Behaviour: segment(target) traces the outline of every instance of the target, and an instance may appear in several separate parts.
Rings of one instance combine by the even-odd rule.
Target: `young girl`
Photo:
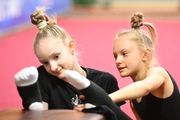
[[[154,46],[156,42],[157,38],[156,31],[153,25],[147,22],[143,22],[143,17],[144,17],[142,13],[137,12],[132,16],[131,21],[131,29],[123,31],[117,34],[114,43],[113,52],[116,63],[116,65],[121,77],[130,77],[135,82],[109,95],[113,102],[118,102],[128,100],[130,100],[132,110],[134,113],[137,120],[180,120],[180,113],[179,115],[180,107],[180,93],[177,85],[175,81],[168,71],[162,67],[158,66],[157,61],[155,58],[155,48]],[[141,26],[147,27],[151,34],[151,38],[146,31],[141,29]],[[78,105],[76,109],[80,111],[83,109],[83,106]],[[96,89],[95,85],[93,89]]]
[[[121,101],[130,100],[131,106],[134,113],[138,120],[180,120],[180,113],[179,115],[180,107],[180,95],[178,87],[175,81],[168,71],[162,67],[158,66],[157,61],[155,58],[155,45],[157,38],[155,27],[151,23],[147,22],[143,22],[143,17],[144,17],[142,13],[137,12],[132,16],[131,21],[131,29],[123,31],[117,34],[114,42],[113,51],[114,56],[117,68],[119,72],[121,77],[130,77],[135,82],[109,95],[115,103]],[[142,26],[147,27],[151,35],[150,37],[146,31],[141,29]]]
[[[64,73],[67,69],[72,70],[77,72],[84,77],[95,83],[103,89],[104,89],[107,95],[119,89],[118,86],[117,81],[115,77],[109,73],[103,71],[97,70],[91,68],[87,68],[80,66],[77,60],[76,55],[76,46],[75,42],[66,31],[62,28],[58,26],[54,20],[49,18],[45,13],[45,8],[39,8],[31,14],[31,22],[38,27],[39,31],[35,38],[34,45],[34,52],[39,61],[43,64],[37,68],[32,66],[33,67],[28,67],[21,70],[14,76],[18,91],[22,99],[23,103],[23,107],[27,110],[37,110],[60,109],[74,109],[78,104],[82,104],[84,99],[83,94],[80,90],[72,86],[69,81],[65,76]],[[129,120],[129,118],[124,112],[120,110],[119,106],[115,105],[115,109],[119,108],[118,115],[128,117],[124,120]],[[124,100],[117,105],[121,105],[125,103]]]

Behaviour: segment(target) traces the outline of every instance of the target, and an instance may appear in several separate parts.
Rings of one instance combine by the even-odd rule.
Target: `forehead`
[[[55,45],[56,44],[63,45],[62,39],[60,38],[54,37],[48,36],[50,37],[43,38],[40,40],[39,41],[38,46],[43,46],[46,45],[44,46],[51,45]]]
[[[37,43],[34,49],[34,51],[37,57],[40,58],[45,58],[51,55],[51,54],[55,54],[54,53],[62,51],[62,50],[65,46],[60,38],[48,37],[46,38],[44,38],[40,40],[38,44]]]
[[[126,39],[125,37],[120,37],[116,39],[115,38],[113,48],[116,49],[130,48],[136,46],[137,46],[136,42],[133,40]]]

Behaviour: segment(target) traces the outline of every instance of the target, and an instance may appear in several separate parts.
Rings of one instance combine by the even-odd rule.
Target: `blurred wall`
[[[25,25],[29,25],[30,21],[29,16],[34,10],[35,12],[36,7],[41,6],[45,6],[49,9],[47,9],[47,14],[52,14],[54,13],[59,14],[64,12],[70,9],[72,5],[72,0],[0,0],[0,37],[6,35],[6,34],[15,32],[16,30],[23,29],[24,26],[25,28]]]

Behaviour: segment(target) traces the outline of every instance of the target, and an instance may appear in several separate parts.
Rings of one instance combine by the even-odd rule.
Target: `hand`
[[[75,107],[77,108],[74,108],[74,110],[79,111],[81,111],[83,108],[84,110],[85,104],[80,104]],[[83,95],[79,95],[79,99],[83,101],[84,99],[85,101],[85,96]]]
[[[73,109],[79,112],[83,110],[85,108],[85,104],[80,104],[78,105]]]
[[[27,67],[21,70],[17,73],[14,75],[15,83],[17,86],[27,86],[32,84],[36,82],[38,77],[38,72],[36,67],[32,66],[31,67]]]
[[[84,109],[88,109],[96,107],[96,106],[90,103],[84,103],[86,104],[81,104],[77,105],[77,107],[73,109],[80,112],[81,111]]]

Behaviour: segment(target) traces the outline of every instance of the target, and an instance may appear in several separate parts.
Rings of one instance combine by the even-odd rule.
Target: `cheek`
[[[136,56],[133,56],[129,57],[125,59],[124,60],[125,64],[129,66],[130,67],[135,67],[139,64],[140,60],[140,58]]]
[[[130,64],[133,69],[138,69],[142,67],[140,67],[142,62],[141,62],[140,58],[137,58],[132,61],[133,60],[131,60]]]
[[[60,66],[67,67],[71,64],[72,58],[69,54],[64,55],[66,54],[63,55],[57,60],[57,64]]]
[[[44,66],[47,72],[51,74],[50,67],[51,66]]]

